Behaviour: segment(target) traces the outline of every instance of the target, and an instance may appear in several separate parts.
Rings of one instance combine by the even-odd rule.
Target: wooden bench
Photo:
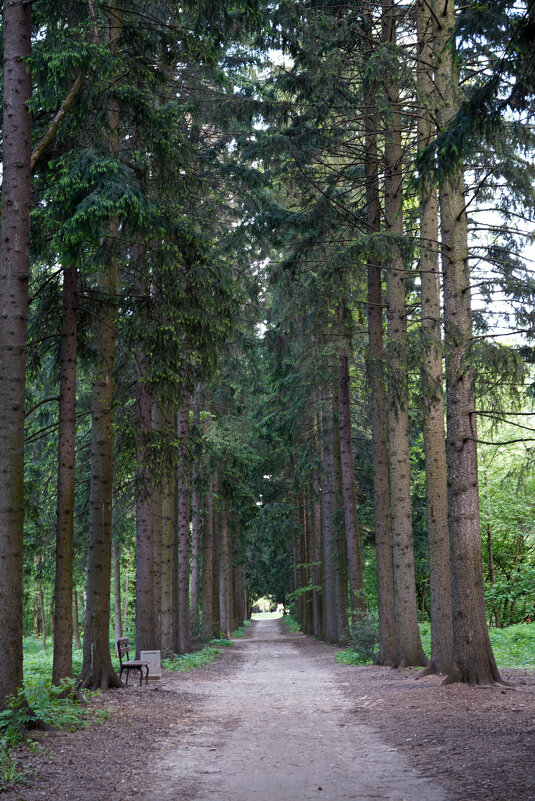
[[[121,680],[123,671],[126,671],[126,685],[128,685],[129,674],[130,670],[139,670],[140,674],[140,686],[142,686],[143,675],[143,670],[145,669],[146,686],[148,686],[149,667],[149,661],[133,660],[128,659],[128,655],[130,650],[129,641],[129,637],[124,637],[117,640],[117,649],[120,665],[120,672],[119,677]],[[126,661],[122,661],[124,657],[126,657]]]

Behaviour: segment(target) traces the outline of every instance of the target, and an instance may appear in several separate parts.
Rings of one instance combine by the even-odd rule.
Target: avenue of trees
[[[527,249],[534,214],[533,137],[535,2],[498,0],[456,8],[452,0],[322,2],[317,0],[211,2],[56,0],[46,3],[4,0],[2,23],[3,49],[2,197],[0,283],[0,707],[22,685],[23,635],[53,635],[53,683],[73,675],[72,647],[83,647],[82,688],[120,687],[112,662],[109,640],[128,632],[140,649],[182,654],[239,626],[260,594],[292,606],[304,630],[331,643],[345,643],[377,615],[379,630],[378,665],[419,666],[452,682],[501,683],[487,628],[521,621],[535,614],[535,513],[532,500],[534,281]],[[422,651],[418,623],[431,619],[431,659]]]

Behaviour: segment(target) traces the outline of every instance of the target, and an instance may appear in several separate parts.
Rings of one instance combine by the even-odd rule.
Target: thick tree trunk
[[[365,601],[363,593],[363,571],[361,545],[358,524],[356,504],[353,446],[352,446],[349,362],[347,350],[345,345],[340,352],[339,375],[339,426],[343,501],[350,591],[350,607],[355,625],[354,617],[357,612],[362,613],[365,608]]]
[[[199,620],[200,584],[201,550],[201,531],[202,527],[201,508],[200,465],[199,458],[194,459],[192,471],[192,538],[191,557],[192,561],[191,572],[190,601],[192,611],[196,619]],[[193,410],[193,415],[195,430],[195,437],[200,438],[200,407],[199,392],[197,391],[195,395]]]
[[[451,666],[453,633],[452,625],[451,577],[449,538],[447,514],[447,474],[445,440],[440,302],[438,256],[438,201],[436,187],[423,182],[420,188],[420,266],[422,309],[421,334],[423,350],[422,377],[422,394],[426,479],[428,542],[429,551],[431,631],[431,659],[424,673],[448,674]],[[418,38],[419,54],[417,78],[420,102],[422,106],[418,123],[418,145],[420,150],[432,143],[436,130],[436,103],[433,75],[432,23],[428,3],[420,0],[418,7]]]
[[[389,480],[386,424],[385,363],[383,345],[383,314],[381,276],[381,269],[376,259],[370,259],[367,270],[368,310],[368,333],[369,343],[368,367],[370,391],[370,408],[372,429],[373,499],[378,591],[379,635],[379,650],[376,660],[376,664],[391,666],[396,662],[396,647],[395,612],[389,500]],[[380,220],[377,139],[378,116],[372,93],[366,98],[365,121],[365,156],[367,219],[369,232],[372,236],[379,232]]]
[[[440,196],[442,246],[442,266],[444,278],[444,305],[447,412],[448,518],[451,551],[453,610],[453,650],[452,667],[446,679],[448,683],[460,681],[470,684],[485,685],[501,682],[490,643],[485,610],[478,490],[477,455],[477,432],[473,373],[468,359],[472,337],[472,315],[467,240],[468,236],[463,171],[459,169],[441,183]],[[442,99],[436,114],[440,131],[445,129],[458,108],[458,74],[455,60],[453,32],[455,21],[455,8],[453,0],[432,1],[433,29],[437,60],[436,83],[438,96]]]
[[[213,497],[210,485],[204,497],[203,533],[202,550],[202,635],[204,640],[209,641],[214,636],[213,605],[213,534],[214,518]]]
[[[109,645],[112,521],[114,426],[113,398],[114,394],[116,297],[117,291],[117,242],[119,234],[118,220],[110,220],[106,252],[102,255],[105,266],[97,276],[97,290],[100,300],[100,308],[95,319],[93,341],[98,360],[95,366],[92,387],[92,422],[88,569],[81,686],[95,690],[122,686],[112,666]],[[107,150],[111,158],[118,159],[119,149],[120,108],[117,99],[108,100]],[[122,0],[115,0],[111,5],[106,41],[114,48],[122,32]]]
[[[177,591],[178,613],[178,653],[183,654],[191,651],[190,611],[189,606],[190,554],[190,481],[189,436],[189,407],[187,406],[178,413],[178,436],[179,446],[178,485],[178,516],[177,523],[178,545],[178,580]]]
[[[60,354],[60,390],[59,413],[57,505],[56,532],[55,615],[53,654],[52,683],[58,685],[62,678],[71,677],[73,673],[72,660],[73,616],[72,604],[73,586],[73,552],[76,410],[77,320],[78,298],[77,269],[75,265],[65,269],[63,275],[63,303]]]
[[[121,586],[120,563],[120,547],[114,540],[112,543],[112,560],[114,583],[114,624],[115,640],[116,646],[115,648],[117,656],[117,640],[122,637],[122,625],[121,614],[122,610],[121,599]]]
[[[335,474],[333,447],[333,439],[332,402],[330,388],[325,393],[322,411],[322,465],[323,469],[322,484],[322,530],[324,581],[324,638],[327,643],[337,642],[338,638],[336,592],[336,573],[334,531],[333,523],[335,492],[334,488]]]
[[[391,254],[386,269],[388,352],[388,405],[387,409],[388,457],[390,484],[390,507],[394,578],[397,647],[395,666],[425,665],[427,661],[420,641],[415,581],[410,478],[408,399],[407,322],[405,279],[405,268],[399,246],[392,238],[390,245]],[[385,118],[385,221],[387,234],[403,237],[401,123],[398,87],[389,74],[383,79],[389,106]],[[388,0],[383,5],[383,44],[396,45],[396,35],[393,4]]]
[[[32,87],[28,62],[31,52],[31,5],[21,0],[4,3],[3,17],[4,69],[2,195],[0,269],[1,294],[0,299],[0,610],[0,652],[2,656],[2,669],[0,673],[0,710],[4,707],[6,698],[17,691],[22,684],[23,521],[24,499],[24,422],[29,260],[31,120],[28,108]]]

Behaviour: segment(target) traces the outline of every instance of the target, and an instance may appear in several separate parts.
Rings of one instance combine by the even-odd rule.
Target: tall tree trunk
[[[370,407],[372,431],[373,496],[378,593],[379,633],[379,650],[376,660],[376,664],[390,666],[395,663],[396,652],[395,609],[390,521],[389,482],[386,424],[385,371],[385,362],[383,344],[383,309],[380,265],[375,258],[371,258],[367,265],[368,319],[368,368],[370,391]],[[379,232],[380,222],[380,210],[377,143],[378,115],[372,91],[366,97],[365,118],[365,161],[367,216],[368,229],[371,236]]]
[[[231,620],[231,586],[232,564],[232,548],[229,521],[229,517],[228,502],[222,498],[220,539],[219,544],[220,548],[219,555],[219,598],[220,620],[220,628],[227,638],[230,638],[232,629]]]
[[[161,611],[160,615],[161,637],[161,649],[164,654],[169,655],[173,654],[173,558],[174,524],[175,514],[174,510],[175,490],[175,483],[168,475],[164,475],[162,493],[162,535],[161,540],[162,544],[161,565]],[[168,421],[165,428],[168,430]]]
[[[0,278],[2,290],[0,298],[0,610],[0,651],[3,665],[0,674],[0,709],[4,708],[6,699],[22,685],[23,527],[24,493],[24,424],[29,262],[31,119],[28,109],[32,91],[32,84],[28,61],[31,53],[31,5],[23,0],[13,0],[3,5],[4,89],[2,136],[3,140]]]
[[[117,242],[119,234],[118,219],[111,219],[103,260],[106,265],[97,276],[97,290],[100,300],[100,309],[96,316],[92,340],[99,360],[95,366],[92,387],[92,423],[88,570],[81,683],[82,687],[93,689],[119,687],[121,683],[112,666],[109,645],[112,521],[114,426],[113,397],[114,393],[116,300],[117,288]],[[109,156],[115,160],[119,157],[120,106],[116,99],[108,99],[106,146]],[[122,0],[111,2],[106,40],[112,50],[116,46],[122,31]]]
[[[431,636],[431,659],[424,673],[448,674],[451,666],[453,633],[452,626],[451,573],[447,508],[447,475],[445,439],[438,253],[438,201],[436,187],[423,181],[420,188],[420,266],[422,309],[421,334],[423,350],[422,377],[422,394],[425,458],[430,586]],[[418,148],[422,149],[431,143],[435,135],[436,104],[433,75],[433,57],[431,16],[427,2],[420,0],[418,7],[418,38],[419,54],[417,75],[419,96],[422,107],[418,122]]]
[[[126,633],[128,629],[128,620],[129,598],[129,570],[130,564],[129,553],[129,549],[126,550],[125,571],[124,600],[123,605],[123,632]]]
[[[459,168],[440,184],[442,263],[444,283],[445,361],[446,366],[447,410],[448,518],[451,552],[453,613],[453,650],[452,667],[446,679],[448,683],[460,681],[470,684],[485,685],[501,682],[489,639],[485,608],[478,492],[477,453],[477,431],[473,372],[468,361],[472,336],[472,323],[467,224],[463,169]],[[453,0],[432,1],[434,41],[437,59],[436,81],[437,93],[441,100],[437,114],[438,126],[441,131],[445,129],[458,109],[458,74],[454,51],[455,6]]]
[[[199,457],[193,460],[192,479],[192,540],[191,555],[192,559],[191,574],[190,600],[191,608],[196,619],[199,620],[200,580],[201,552],[201,530],[202,526],[201,509],[200,466]],[[196,438],[200,439],[200,406],[199,389],[196,390],[193,408],[193,416]]]
[[[42,584],[39,587],[39,603],[41,624],[42,646],[43,650],[46,651],[46,645],[47,631],[45,614],[44,605],[44,596]]]
[[[312,497],[311,496],[312,510],[312,557],[313,561],[312,578],[314,589],[312,595],[312,632],[314,636],[320,637],[322,632],[322,551],[321,528],[321,501],[320,480],[319,471],[316,469],[313,474]]]
[[[73,673],[72,660],[73,616],[72,604],[73,584],[73,545],[75,466],[76,412],[77,331],[78,327],[77,311],[78,305],[77,266],[73,265],[63,271],[63,303],[60,354],[60,390],[59,413],[56,541],[55,602],[55,620],[53,652],[52,684],[58,685],[63,677],[71,677]]]
[[[156,629],[154,599],[154,566],[151,493],[152,493],[152,479],[150,465],[150,440],[152,429],[152,402],[145,382],[146,362],[144,354],[138,353],[136,361],[136,440],[137,456],[136,479],[136,650],[138,655],[141,650],[155,650],[159,645],[156,636]],[[148,289],[144,281],[139,283],[139,291],[142,296],[148,296]]]
[[[221,632],[221,622],[220,599],[219,587],[220,579],[219,559],[220,551],[222,507],[222,502],[220,490],[220,471],[217,466],[214,471],[213,484],[213,502],[214,506],[213,513],[212,546],[212,552],[213,562],[212,567],[213,587],[212,596],[213,608],[212,615],[214,630],[214,634],[217,638]]]
[[[214,635],[213,627],[213,556],[212,552],[213,546],[213,532],[214,520],[213,497],[210,485],[204,497],[203,535],[202,546],[202,631],[203,639],[209,641]]]
[[[178,653],[183,654],[191,652],[191,639],[189,605],[190,555],[190,469],[189,446],[189,408],[187,404],[178,414],[179,463],[178,470],[178,518],[177,522],[178,544],[178,583],[177,590],[178,612]]]
[[[76,650],[81,650],[82,646],[80,635],[79,613],[78,610],[78,597],[76,589],[77,588],[73,588],[73,606],[74,622],[73,620],[74,636],[75,646]]]
[[[39,606],[38,589],[36,584],[34,582],[33,597],[33,623],[34,639],[39,639]]]
[[[365,608],[365,601],[363,593],[363,571],[361,547],[356,507],[354,461],[352,441],[349,363],[347,349],[344,345],[340,352],[339,375],[339,423],[342,487],[344,510],[345,532],[346,537],[350,591],[350,606],[354,625],[356,612],[362,613]]]
[[[327,643],[335,643],[338,639],[336,592],[336,572],[333,517],[335,496],[334,483],[335,478],[334,471],[332,404],[330,387],[325,393],[322,411],[322,465],[323,469],[322,486],[322,527],[324,582],[324,638]]]
[[[163,470],[155,481],[154,474],[151,482],[152,486],[151,508],[152,526],[153,596],[153,612],[155,631],[156,648],[161,650],[161,618],[162,596],[162,558],[163,502]],[[152,431],[161,438],[164,425],[164,416],[162,404],[159,400],[152,400]]]
[[[116,649],[116,656],[117,654],[117,640],[122,637],[122,625],[121,614],[122,610],[121,601],[121,586],[120,563],[120,548],[116,541],[112,541],[112,560],[114,583],[114,625]]]
[[[338,372],[336,369],[333,381],[334,391],[332,397],[332,416],[333,424],[332,428],[333,444],[335,502],[334,507],[334,518],[333,522],[334,530],[335,558],[337,619],[338,641],[342,643],[349,639],[348,596],[348,562],[345,525],[341,512],[343,507],[343,499],[340,438],[338,410],[339,410],[338,385]]]
[[[392,238],[390,244],[391,255],[386,270],[388,354],[388,405],[387,409],[388,457],[390,484],[390,507],[394,578],[396,625],[396,666],[425,665],[427,661],[420,641],[415,581],[410,478],[408,399],[407,320],[404,264],[398,243]],[[388,72],[384,79],[385,92],[388,99],[388,107],[385,117],[385,221],[387,234],[403,237],[401,122],[398,86]],[[383,45],[396,45],[396,26],[392,0],[383,1]]]

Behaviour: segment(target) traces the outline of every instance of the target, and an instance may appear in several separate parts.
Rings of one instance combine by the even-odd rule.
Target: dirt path
[[[335,662],[336,647],[299,635],[290,635],[279,621],[257,621],[247,628],[247,637],[222,650],[215,663],[189,673],[164,672],[162,681],[145,689],[132,682],[129,687],[96,697],[91,703],[107,716],[84,730],[32,733],[38,741],[33,750],[23,746],[15,755],[28,780],[0,793],[0,801],[239,801],[302,801],[306,799],[420,801],[535,801],[535,671],[508,670],[502,675],[516,684],[516,691],[472,689],[464,685],[441,686],[441,678],[430,676],[415,682],[416,670],[394,671],[378,666],[348,667]]]
[[[297,648],[295,642],[302,635],[291,635],[280,620],[265,620],[252,624],[251,637],[236,642],[236,650],[243,657],[239,669],[227,680],[216,684],[200,680],[195,686],[196,693],[207,698],[202,724],[186,738],[168,742],[168,751],[157,768],[162,778],[155,780],[149,796],[154,801],[178,801],[195,798],[199,801],[305,801],[328,798],[332,801],[385,799],[395,801],[447,801],[444,790],[416,774],[403,756],[387,745],[369,728],[355,721],[351,703],[338,688],[331,673]]]

